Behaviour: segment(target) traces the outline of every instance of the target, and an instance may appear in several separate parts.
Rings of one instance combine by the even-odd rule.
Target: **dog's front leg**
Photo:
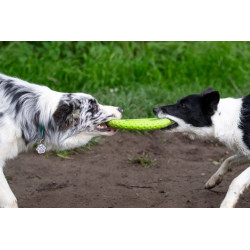
[[[17,202],[16,198],[11,190],[5,177],[3,172],[3,168],[4,167],[0,166],[0,207],[3,208],[17,208]]]
[[[216,172],[216,173],[212,175],[212,176],[207,182],[205,185],[205,188],[208,189],[214,188],[217,185],[221,183],[225,174],[232,169],[246,163],[250,162],[250,159],[244,156],[240,155],[233,155],[225,160]]]
[[[230,185],[229,189],[224,200],[223,201],[221,205],[221,208],[231,208],[235,207],[240,196],[244,191],[250,184],[250,167],[248,167],[248,168],[237,177],[236,177]]]

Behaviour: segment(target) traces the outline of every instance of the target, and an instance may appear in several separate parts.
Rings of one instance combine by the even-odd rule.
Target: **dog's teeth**
[[[97,128],[98,129],[107,129],[107,126],[98,125]]]

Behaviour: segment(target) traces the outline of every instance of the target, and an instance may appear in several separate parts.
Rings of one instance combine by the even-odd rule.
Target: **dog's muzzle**
[[[156,116],[157,116],[157,115],[161,110],[161,108],[157,107],[158,108],[154,108],[153,111]]]
[[[163,115],[161,107],[157,107],[153,109],[153,111],[157,118],[161,119],[162,118],[166,118],[165,115]],[[174,122],[174,123],[166,127],[161,129],[162,130],[167,130],[169,131],[173,129],[178,127],[178,123],[176,122]]]

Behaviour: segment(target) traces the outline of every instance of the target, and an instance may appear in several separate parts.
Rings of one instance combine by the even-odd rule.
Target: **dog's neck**
[[[248,154],[248,151],[242,140],[243,136],[243,133],[241,129],[239,129],[240,120],[242,104],[242,98],[237,99],[231,98],[224,98],[226,99],[221,99],[214,114],[211,118],[212,122],[212,126],[206,127],[201,127],[199,128],[191,126],[188,129],[188,135],[192,134],[196,137],[207,140],[208,139],[216,139],[233,151],[238,151]]]
[[[224,98],[226,99],[221,99],[218,105],[217,109],[215,113],[212,117],[212,130],[213,136],[230,149],[235,151],[241,149],[241,151],[245,149],[245,146],[242,142],[242,136],[243,138],[242,130],[239,129],[240,120],[242,104],[242,98],[237,99],[231,98]]]

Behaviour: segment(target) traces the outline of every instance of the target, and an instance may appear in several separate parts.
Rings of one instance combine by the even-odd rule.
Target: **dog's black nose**
[[[120,113],[123,113],[124,110],[123,109],[119,107],[118,110]]]
[[[158,114],[160,112],[161,108],[154,108],[153,110],[154,114]]]

